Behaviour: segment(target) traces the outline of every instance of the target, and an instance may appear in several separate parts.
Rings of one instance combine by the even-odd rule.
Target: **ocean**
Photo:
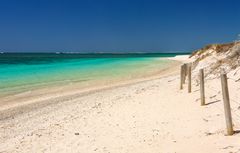
[[[111,81],[129,79],[135,78],[158,71],[167,67],[170,61],[160,58],[165,57],[172,57],[179,54],[148,53],[148,54],[110,54],[105,53],[99,54],[90,54],[46,53],[5,53],[0,55],[0,96],[15,94],[41,88],[52,86],[63,85],[75,83],[82,83],[83,86],[92,85],[97,82],[111,83]]]

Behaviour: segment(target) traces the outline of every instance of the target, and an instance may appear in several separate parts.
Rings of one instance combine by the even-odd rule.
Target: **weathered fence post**
[[[227,135],[233,135],[234,131],[233,130],[232,121],[231,110],[229,96],[228,85],[227,81],[227,77],[226,73],[221,73],[221,77],[222,91],[223,98],[224,108],[225,116],[227,131]]]
[[[187,72],[187,64],[185,62],[183,65],[183,84],[185,84]]]
[[[185,64],[182,65],[183,69],[183,84],[185,84],[185,79],[186,75]]]
[[[204,79],[204,71],[205,70],[201,69],[199,71],[200,87],[200,92],[201,102],[201,106],[204,106],[205,104],[205,94]]]
[[[186,68],[185,73],[185,78],[188,74],[188,67],[189,63],[185,63],[185,70]]]
[[[181,65],[180,70],[180,90],[184,89],[183,88],[183,72],[184,74],[183,70],[184,72],[183,68],[184,69],[183,67],[185,66]]]
[[[188,67],[188,72],[187,70],[188,74],[188,93],[191,93],[191,64],[189,64]]]

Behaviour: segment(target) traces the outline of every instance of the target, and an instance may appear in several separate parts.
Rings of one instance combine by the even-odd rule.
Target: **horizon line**
[[[47,53],[64,54],[157,54],[161,53],[164,54],[170,54],[181,53],[179,54],[184,53],[182,54],[192,53],[192,51],[179,51],[163,52],[159,52],[155,51],[151,52],[137,51],[139,52],[135,51],[123,51],[119,52],[115,51],[98,51],[94,52],[88,51],[83,52],[81,51],[21,51],[23,52],[15,51],[0,51],[0,54],[9,53]]]

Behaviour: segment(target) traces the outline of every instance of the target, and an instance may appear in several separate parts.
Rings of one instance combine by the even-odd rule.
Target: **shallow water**
[[[28,53],[20,54],[13,53],[11,54],[0,54],[0,95],[19,93],[30,90],[43,87],[54,85],[63,84],[61,85],[77,82],[92,83],[95,81],[133,78],[136,76],[150,72],[158,71],[166,67],[170,61],[168,60],[160,59],[160,57],[169,57],[177,55],[175,54],[52,54],[49,53],[45,54],[32,54]]]

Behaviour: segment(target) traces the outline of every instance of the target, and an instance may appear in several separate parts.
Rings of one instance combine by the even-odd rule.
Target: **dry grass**
[[[217,52],[215,53],[220,53],[225,52],[232,48],[235,44],[236,43],[227,43],[223,44],[211,44],[207,45],[199,50],[194,51],[190,56],[190,58],[196,55],[200,56],[206,52],[206,51],[210,49],[213,49]],[[202,59],[206,57],[205,55],[203,58],[202,56]],[[209,53],[208,55],[210,55]]]

